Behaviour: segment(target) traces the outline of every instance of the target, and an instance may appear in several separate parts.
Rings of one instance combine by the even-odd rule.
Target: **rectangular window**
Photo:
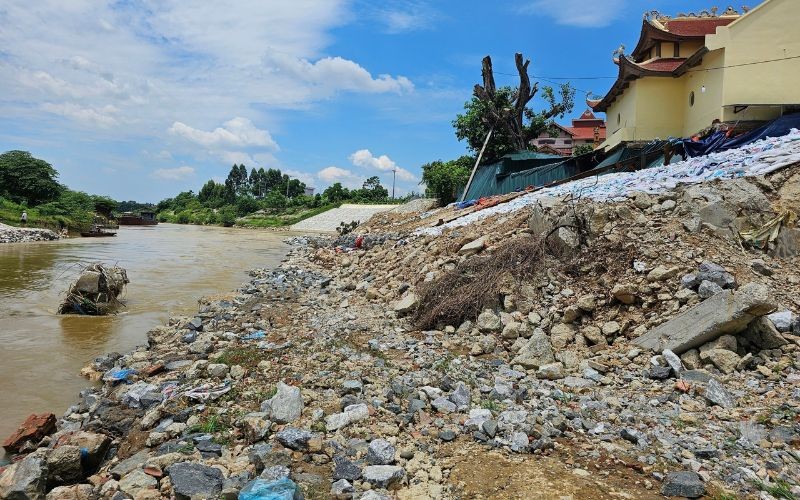
[[[555,144],[555,139],[539,139],[539,143],[542,144]]]
[[[661,56],[661,42],[657,42],[656,47],[656,57],[660,58]]]
[[[565,139],[564,142],[564,144],[572,144],[573,141],[570,139]]]
[[[680,46],[678,42],[674,42],[673,44],[674,48],[674,57],[676,58],[680,57]]]

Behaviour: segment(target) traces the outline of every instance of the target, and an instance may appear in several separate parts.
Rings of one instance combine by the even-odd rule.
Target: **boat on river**
[[[143,225],[147,226],[152,225],[157,225],[158,223],[155,212],[143,211],[138,214],[131,212],[122,212],[117,219],[119,225]]]
[[[91,230],[80,233],[82,237],[111,237],[116,236],[117,233],[115,231],[111,231],[101,226],[93,226]]]

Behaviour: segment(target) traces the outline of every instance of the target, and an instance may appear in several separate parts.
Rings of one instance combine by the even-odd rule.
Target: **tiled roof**
[[[725,26],[736,20],[736,18],[698,18],[696,19],[690,18],[688,19],[672,19],[666,22],[665,26],[668,32],[682,36],[697,37],[715,33],[718,26]]]
[[[573,139],[578,140],[594,139],[594,131],[595,127],[573,127],[569,129],[572,131]],[[602,140],[606,138],[606,127],[599,127],[599,139]]]
[[[671,72],[678,68],[686,59],[670,58],[660,58],[647,63],[639,64],[639,66],[645,69],[652,71],[667,72]]]

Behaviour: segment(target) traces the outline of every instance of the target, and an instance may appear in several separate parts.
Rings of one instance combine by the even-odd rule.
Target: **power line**
[[[795,56],[790,56],[782,58],[767,60],[757,61],[746,63],[722,66],[709,68],[688,70],[687,72],[698,72],[716,70],[721,69],[732,68],[755,65],[783,61],[787,60],[800,59],[800,55]]]

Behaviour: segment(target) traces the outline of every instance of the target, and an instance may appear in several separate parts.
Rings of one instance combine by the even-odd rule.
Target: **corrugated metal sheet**
[[[470,200],[493,195],[504,194],[534,186],[540,186],[575,175],[581,171],[575,164],[572,158],[564,159],[564,157],[528,151],[521,151],[507,155],[495,162],[481,166],[476,173],[465,199]]]

